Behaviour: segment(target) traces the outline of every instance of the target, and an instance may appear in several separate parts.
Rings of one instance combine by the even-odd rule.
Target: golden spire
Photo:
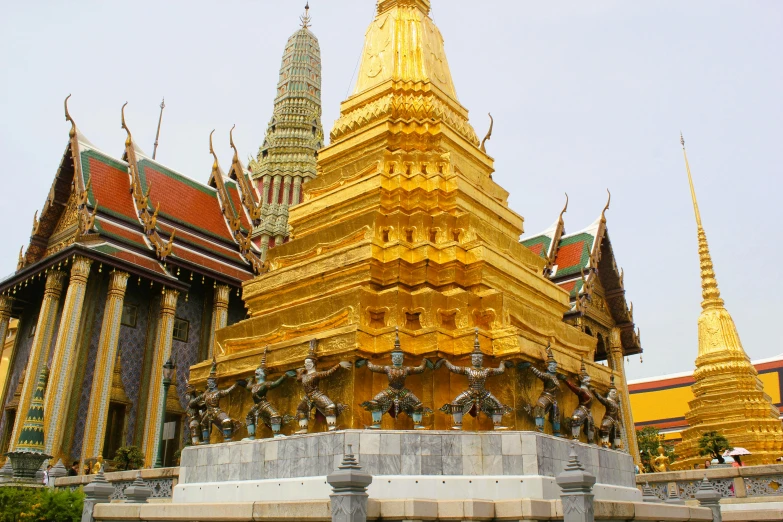
[[[681,132],[681,141],[694,209],[697,224],[698,246],[699,253],[702,285],[702,294],[703,298],[702,307],[705,311],[709,308],[722,308],[725,302],[721,299],[707,240],[705,232],[703,228],[692,176],[688,161],[684,138]]]

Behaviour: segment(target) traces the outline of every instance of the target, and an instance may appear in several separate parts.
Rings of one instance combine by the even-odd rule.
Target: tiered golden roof
[[[696,219],[703,299],[702,310],[698,323],[698,355],[695,365],[693,392],[695,397],[686,416],[689,426],[683,433],[683,442],[676,448],[680,458],[674,465],[674,469],[690,469],[705,459],[699,455],[698,439],[707,431],[717,431],[725,435],[733,446],[748,449],[752,454],[742,458],[745,464],[773,463],[783,452],[783,431],[778,410],[764,391],[757,372],[743,348],[732,317],[726,309],[719,290],[705,232],[702,223],[684,142],[681,138]]]
[[[225,356],[219,358],[219,378],[229,380],[250,373],[257,365],[265,346],[269,345],[269,371],[279,372],[302,364],[311,338],[319,339],[318,355],[324,365],[331,361],[361,357],[385,357],[392,352],[395,326],[399,326],[403,351],[418,365],[421,356],[447,356],[454,362],[471,354],[474,327],[480,328],[481,348],[489,357],[485,364],[497,364],[496,357],[545,361],[545,347],[550,341],[563,371],[577,374],[581,357],[592,362],[597,340],[563,321],[563,314],[570,309],[569,294],[543,276],[545,261],[519,243],[524,219],[508,207],[508,193],[492,180],[493,160],[481,149],[465,108],[458,102],[440,33],[429,16],[429,0],[380,0],[375,18],[368,29],[355,93],[343,103],[328,146],[319,153],[318,176],[304,186],[304,201],[289,212],[293,240],[269,251],[269,272],[244,285],[243,297],[251,318],[215,334]],[[358,406],[386,385],[363,368],[335,377],[324,389],[333,399],[351,406],[337,421],[343,427],[363,427],[371,418]],[[437,409],[460,391],[464,383],[441,370],[410,378],[407,385],[432,409]],[[541,389],[536,380],[510,372],[492,384],[493,391],[504,403],[518,406],[533,401]],[[300,398],[294,382],[288,381],[276,399],[282,411],[292,411]],[[608,387],[610,369],[590,362],[587,368],[598,388]],[[510,427],[533,429],[533,421],[519,409],[503,423]],[[192,367],[191,383],[205,380],[210,364]],[[451,426],[445,415],[437,415],[424,423],[437,429]],[[569,412],[576,399],[564,395],[562,409]],[[492,429],[491,420],[480,418],[481,429]],[[244,410],[233,404],[229,407],[235,415]],[[412,427],[400,418],[397,427]]]

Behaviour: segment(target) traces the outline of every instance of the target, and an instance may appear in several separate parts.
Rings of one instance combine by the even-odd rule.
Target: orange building
[[[677,443],[681,441],[681,432],[688,427],[685,417],[689,402],[694,399],[691,387],[694,381],[692,372],[679,373],[644,379],[628,381],[631,406],[636,429],[653,426],[659,429],[667,441]],[[780,409],[783,404],[783,354],[772,358],[755,361],[752,364],[758,372],[765,392],[770,395],[773,404]]]

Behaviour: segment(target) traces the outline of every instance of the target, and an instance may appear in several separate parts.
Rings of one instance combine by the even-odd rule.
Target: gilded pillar
[[[8,335],[9,325],[11,317],[13,299],[4,295],[0,295],[0,354],[3,350],[5,341]],[[8,365],[8,371],[1,377],[2,381],[0,384],[0,407],[5,404],[5,394],[9,378],[11,374],[11,365],[13,361],[14,355],[12,352]]]
[[[87,284],[92,260],[77,255],[72,262],[69,284],[64,302],[51,365],[49,381],[46,388],[45,403],[46,418],[45,422],[46,452],[54,456],[55,463],[62,455],[62,443],[72,381],[75,372],[73,367]]]
[[[283,192],[282,205],[285,209],[289,207],[289,201],[291,186],[291,182],[292,180],[290,176],[286,176],[284,181],[283,188]]]
[[[294,189],[293,187],[294,193],[292,203],[292,205],[298,205],[301,201],[301,192],[302,178],[298,176],[294,178]]]
[[[179,291],[171,289],[163,289],[158,323],[156,343],[152,363],[147,404],[147,412],[145,425],[144,448],[146,466],[151,467],[155,460],[158,449],[161,418],[164,414],[165,405],[163,404],[162,383],[162,367],[171,354],[174,323]]]
[[[624,369],[624,357],[620,331],[618,328],[613,328],[610,337],[610,359],[611,367],[614,371],[616,375],[616,386],[619,393],[624,434],[623,438],[628,451],[636,463],[640,465],[639,452],[636,437],[636,432],[631,409],[628,387]]]
[[[58,306],[61,295],[66,274],[58,270],[52,270],[47,273],[44,294],[36,325],[36,329],[27,364],[19,403],[10,444],[10,451],[14,451],[20,434],[21,429],[29,409],[33,393],[36,387],[38,376],[43,365],[47,359],[54,333],[57,316]]]
[[[277,206],[278,204],[278,200],[280,192],[281,184],[281,176],[275,176],[273,183],[273,190],[272,205]]]
[[[218,330],[227,326],[229,297],[231,288],[227,285],[217,285],[214,290],[214,294],[212,318],[212,323],[210,333],[208,358],[211,360],[217,349],[215,342],[215,332]]]
[[[129,273],[113,270],[110,275],[109,287],[101,329],[95,364],[91,391],[82,447],[82,461],[102,455],[111,388],[115,363],[117,359],[118,343],[123,306]],[[111,454],[103,457],[112,458]]]

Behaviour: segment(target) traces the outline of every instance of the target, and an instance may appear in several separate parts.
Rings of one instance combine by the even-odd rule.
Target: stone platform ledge
[[[94,516],[96,522],[122,521],[245,522],[331,522],[331,509],[329,501],[312,501],[308,502],[254,502],[223,504],[100,504],[95,507]],[[556,521],[564,519],[561,501],[521,499],[497,502],[479,500],[463,501],[413,500],[379,500],[369,499],[367,520],[427,520],[431,521],[548,520]],[[710,509],[647,503],[595,501],[595,519],[617,521],[694,522],[712,522],[712,514]],[[731,522],[742,522],[756,520],[781,520],[765,518],[732,518]]]
[[[705,474],[709,480],[720,479],[725,479],[741,477],[755,477],[775,475],[783,475],[783,464],[777,465],[770,465],[748,466],[736,468],[713,468],[641,474],[636,475],[636,483],[641,486],[646,482],[664,482],[691,481],[702,480]]]
[[[723,508],[721,512],[723,522],[764,522],[768,521],[773,522],[780,522],[783,518],[783,508],[777,509],[762,509],[746,510],[724,511]]]
[[[180,471],[179,467],[167,468],[145,469],[141,470],[142,478],[146,480],[163,479],[173,479],[175,486],[179,477]],[[76,487],[89,484],[93,481],[95,475],[81,475],[70,477],[61,477],[56,480],[55,487]],[[135,480],[139,470],[105,473],[105,477],[108,482],[131,482]]]

